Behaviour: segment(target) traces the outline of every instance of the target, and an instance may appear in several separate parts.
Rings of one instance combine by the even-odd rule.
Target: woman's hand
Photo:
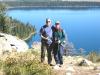
[[[59,41],[58,39],[58,44],[61,43],[60,39]]]

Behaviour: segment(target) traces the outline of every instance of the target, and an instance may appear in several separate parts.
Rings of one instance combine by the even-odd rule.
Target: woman
[[[61,67],[62,64],[63,66],[63,46],[61,45],[64,41],[65,39],[65,35],[63,31],[60,26],[60,22],[58,20],[55,24],[55,30],[53,32],[53,46],[54,58],[56,63],[55,67]]]

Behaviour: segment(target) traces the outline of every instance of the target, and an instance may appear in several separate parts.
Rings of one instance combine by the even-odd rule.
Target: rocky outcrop
[[[24,41],[20,39],[15,36],[9,35],[8,34],[0,33],[0,54],[1,54],[6,51],[10,52],[14,51],[21,52],[28,50],[28,46]]]
[[[79,64],[79,66],[93,66],[94,64],[90,61],[86,59],[83,59]]]
[[[81,56],[67,56],[66,57],[64,56],[64,63],[62,67],[61,66],[59,70],[55,71],[55,69],[54,69],[55,72],[57,73],[55,75],[100,75],[100,66],[99,66],[100,64],[98,63],[94,63],[84,57]],[[81,65],[79,66],[79,64]],[[95,66],[96,66],[96,67]],[[95,68],[94,67],[95,67]]]
[[[100,66],[96,66],[95,68],[94,66],[94,70],[99,70],[100,72]]]

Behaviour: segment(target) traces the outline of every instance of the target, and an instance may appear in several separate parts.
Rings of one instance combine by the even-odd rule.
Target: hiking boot
[[[63,65],[64,64],[60,64],[59,67],[62,67]]]
[[[59,68],[60,68],[58,64],[53,67],[53,68],[57,70],[59,70]]]
[[[53,64],[49,64],[51,66],[55,66]]]

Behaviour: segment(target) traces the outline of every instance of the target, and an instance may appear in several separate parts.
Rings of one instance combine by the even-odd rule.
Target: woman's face
[[[56,24],[56,29],[60,29],[60,24]]]

